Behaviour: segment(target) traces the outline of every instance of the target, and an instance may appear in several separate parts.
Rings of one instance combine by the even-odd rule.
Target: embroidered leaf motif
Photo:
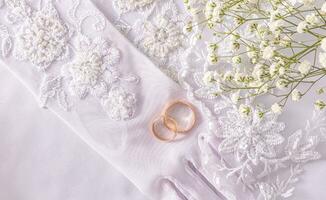
[[[138,77],[134,75],[130,74],[125,77],[121,78],[123,80],[130,83],[138,83],[139,81],[139,77]]]
[[[4,38],[9,36],[9,32],[7,27],[4,25],[0,25],[0,38]]]
[[[284,139],[284,137],[282,135],[278,134],[274,134],[270,135],[266,135],[264,136],[265,138],[266,143],[274,146],[279,144],[283,143]]]
[[[43,81],[40,88],[40,98],[39,96],[40,105],[45,108],[49,99],[54,97],[59,89],[61,88],[61,83],[62,77],[58,77],[46,76]]]
[[[68,111],[70,107],[67,99],[68,98],[66,93],[64,92],[66,91],[60,90],[58,91],[57,92],[57,99],[58,103],[63,110]]]
[[[218,88],[208,87],[204,87],[200,88],[195,91],[195,95],[200,98],[210,99],[214,99],[218,97],[220,93],[219,89]]]
[[[235,149],[237,144],[238,144],[239,139],[236,137],[232,137],[228,138],[222,141],[222,142],[219,146],[219,151],[222,153],[229,153],[234,152]]]
[[[10,37],[5,37],[7,38],[2,39],[1,46],[1,52],[3,57],[7,57],[11,51],[12,47],[12,41]]]

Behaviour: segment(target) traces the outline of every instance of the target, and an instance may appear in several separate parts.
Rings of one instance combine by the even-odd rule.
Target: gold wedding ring
[[[161,141],[168,142],[175,140],[178,134],[181,133],[183,134],[188,132],[194,127],[196,120],[196,114],[194,106],[188,102],[183,100],[177,100],[168,104],[165,108],[160,116],[152,121],[151,126],[151,131],[154,137]],[[185,127],[180,126],[177,119],[176,119],[171,116],[171,112],[172,110],[177,108],[178,106],[182,106],[187,108],[190,110],[191,114],[191,121],[189,125]],[[157,125],[160,120],[166,129],[167,128],[171,134],[170,136],[164,137],[157,130]]]

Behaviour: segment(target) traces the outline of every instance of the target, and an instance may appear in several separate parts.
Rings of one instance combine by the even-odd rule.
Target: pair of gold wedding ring
[[[168,142],[175,140],[179,133],[180,134],[184,134],[188,132],[194,127],[196,120],[196,116],[195,109],[192,104],[186,101],[182,100],[177,100],[170,103],[164,108],[162,113],[159,117],[154,119],[151,124],[151,131],[154,137],[161,141]],[[172,118],[171,111],[176,107],[181,106],[185,107],[190,110],[191,114],[191,118],[190,123],[184,127],[180,126],[180,124],[178,120],[173,117]],[[164,126],[171,134],[168,136],[164,136],[157,131],[157,124],[161,121]]]

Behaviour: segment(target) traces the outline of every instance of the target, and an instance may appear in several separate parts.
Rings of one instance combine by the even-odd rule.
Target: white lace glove
[[[7,0],[1,12],[0,26],[0,34],[2,46],[2,61],[29,89],[39,100],[41,105],[52,111],[70,127],[92,148],[125,175],[143,192],[153,199],[233,199],[244,194],[234,186],[219,187],[211,183],[204,177],[196,163],[196,135],[205,124],[205,120],[201,117],[198,125],[186,139],[171,143],[163,143],[154,139],[149,132],[148,126],[153,117],[157,116],[167,102],[174,99],[185,98],[185,94],[177,84],[164,75],[144,56],[135,49],[95,8],[89,1],[59,0],[54,2],[33,0],[30,4],[23,0]],[[187,155],[191,155],[191,159],[184,160]],[[217,184],[226,186],[227,182]]]

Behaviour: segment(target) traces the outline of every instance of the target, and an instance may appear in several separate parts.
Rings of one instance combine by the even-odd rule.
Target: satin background
[[[102,199],[117,200],[148,200],[129,181],[113,168],[106,161],[90,148],[61,121],[49,111],[41,109],[35,99],[21,83],[2,66],[0,66],[0,82],[2,86],[0,92],[0,199],[6,200],[35,199],[55,200],[59,199],[64,200]],[[326,194],[325,186],[326,170],[326,163],[324,159],[307,165],[304,173],[297,186],[293,199],[300,200],[321,200]],[[294,104],[289,107],[289,112],[280,118],[288,124],[287,130],[291,131],[300,126],[310,117],[311,107],[309,103],[312,100],[308,98],[299,104]],[[102,0],[92,0],[107,17],[113,12],[107,2]]]

